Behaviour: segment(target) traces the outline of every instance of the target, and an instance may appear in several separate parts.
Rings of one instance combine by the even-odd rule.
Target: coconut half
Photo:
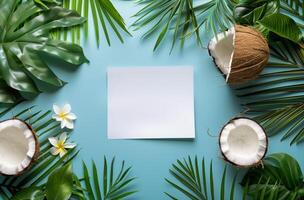
[[[239,25],[235,25],[235,26],[224,32],[220,33],[210,41],[208,47],[209,53],[213,58],[214,62],[225,77],[227,83],[232,84],[236,84],[243,83],[250,80],[255,79],[259,73],[263,70],[264,66],[267,64],[269,56],[269,49],[268,44],[266,40],[262,34],[258,31],[252,28]]]
[[[0,173],[4,175],[18,175],[26,171],[38,155],[39,150],[39,146],[38,141],[36,135],[32,129],[30,125],[25,122],[18,119],[10,119],[0,123]]]
[[[229,121],[223,128],[220,134],[219,143],[222,154],[227,161],[233,164],[238,166],[245,167],[253,166],[259,164],[264,157],[267,151],[268,143],[267,135],[261,126],[256,122],[248,118],[236,118]]]

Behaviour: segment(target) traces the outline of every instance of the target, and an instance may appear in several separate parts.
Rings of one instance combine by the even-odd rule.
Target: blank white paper
[[[108,133],[108,139],[135,139],[180,138],[195,138],[194,108],[193,67],[175,67],[109,67],[108,70]]]

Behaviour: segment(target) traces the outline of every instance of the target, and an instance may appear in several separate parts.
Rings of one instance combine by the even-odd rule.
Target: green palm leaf
[[[82,33],[84,39],[87,40],[89,35],[89,27],[88,25],[90,20],[89,15],[89,9],[92,14],[92,19],[94,27],[95,37],[97,46],[99,46],[101,42],[101,35],[100,30],[101,28],[106,41],[109,46],[111,45],[110,35],[109,30],[111,29],[116,36],[122,43],[124,42],[123,38],[122,33],[123,32],[131,36],[126,27],[124,20],[111,2],[110,0],[61,0],[61,6],[67,9],[74,10],[78,12],[82,16],[89,20],[80,26],[76,26],[71,28],[59,29],[54,33],[54,37],[58,39],[71,41],[78,44],[80,43]],[[68,37],[69,33],[71,37]]]
[[[303,31],[304,27],[304,10],[303,12],[304,5],[304,1],[302,0],[283,0],[280,2],[282,2],[280,7],[282,7],[280,8],[289,14],[289,15],[294,17],[296,19],[299,26]]]
[[[159,33],[154,48],[156,50],[169,32],[171,32],[172,40],[171,50],[173,49],[177,41],[180,40],[182,48],[186,39],[194,33],[199,45],[201,45],[200,29],[204,25],[207,32],[211,31],[215,36],[218,31],[224,31],[233,24],[233,2],[226,0],[217,0],[206,2],[201,2],[197,5],[193,5],[193,0],[158,0],[154,1],[148,0],[138,0],[139,4],[144,7],[135,14],[136,20],[132,26],[137,30],[145,27],[149,27],[145,34],[144,33],[143,38],[148,38],[152,34],[158,31]]]
[[[238,24],[251,25],[255,25],[257,21],[262,19],[266,16],[279,12],[280,8],[281,1],[279,0],[258,0],[260,1],[252,0],[239,0],[234,11],[235,15],[234,14],[235,19]]]
[[[85,185],[83,189],[85,191],[87,199],[92,200],[100,200],[104,199],[119,200],[124,199],[136,193],[136,191],[130,188],[132,183],[134,182],[135,178],[128,178],[128,175],[132,167],[126,168],[124,160],[120,169],[117,175],[115,175],[116,170],[115,169],[115,158],[112,159],[111,164],[109,169],[108,164],[106,157],[104,159],[104,163],[102,177],[99,173],[94,160],[92,163],[92,175],[89,171],[87,165],[83,162],[83,173]],[[100,184],[102,178],[102,186]],[[92,179],[89,178],[92,177]]]
[[[284,38],[288,39],[296,43],[297,43],[301,42],[302,38],[302,33],[296,22],[290,17],[286,15],[279,13],[275,13],[267,16],[256,22],[259,23],[255,26],[262,32],[264,32],[264,30],[267,30],[267,32],[272,32],[281,37]]]
[[[67,153],[64,157],[60,158],[55,157],[50,154],[49,150],[51,146],[47,139],[50,137],[56,137],[61,133],[60,124],[51,118],[51,111],[44,112],[40,110],[37,111],[33,106],[29,108],[25,109],[14,115],[14,117],[18,118],[25,121],[30,124],[37,135],[40,143],[40,154],[38,158],[31,168],[30,170],[19,176],[11,177],[3,177],[0,181],[0,197],[5,198],[10,198],[17,192],[25,188],[28,188],[33,185],[37,186],[37,187],[45,185],[45,179],[57,169],[61,168],[64,164],[74,159],[78,152],[75,152],[73,149]]]
[[[171,175],[175,178],[173,179],[175,180],[165,179],[171,186],[184,195],[184,199],[199,200],[214,200],[216,197],[215,193],[218,193],[221,200],[227,199],[226,192],[227,190],[229,193],[229,200],[235,200],[234,195],[236,180],[236,175],[230,184],[230,188],[226,187],[227,182],[226,179],[227,169],[226,166],[222,174],[221,185],[219,191],[215,191],[214,182],[213,167],[212,162],[210,162],[209,173],[209,177],[208,177],[204,159],[199,162],[196,156],[194,160],[189,156],[188,159],[179,160],[174,164],[172,164],[172,168],[170,170]],[[165,193],[169,198],[174,200],[178,198],[173,195],[166,192]],[[244,195],[244,199],[246,199],[246,195],[245,190]],[[209,185],[207,185],[207,181],[209,178]]]
[[[32,98],[40,93],[41,88],[38,86],[42,83],[55,88],[62,87],[65,83],[57,77],[52,71],[47,64],[41,57],[42,53],[69,63],[73,65],[79,65],[87,61],[80,46],[73,44],[49,38],[49,33],[52,29],[70,27],[83,23],[85,19],[80,17],[77,13],[57,6],[51,7],[47,10],[41,8],[35,5],[33,1],[20,2],[19,0],[12,0],[10,1],[0,0],[0,88],[1,92],[0,99],[0,103],[11,104],[17,103],[26,98]]]
[[[289,200],[301,200],[304,196],[304,188],[303,175],[299,163],[294,158],[287,154],[283,153],[278,153],[268,156],[265,160],[264,167],[252,168],[247,172],[242,181],[242,185],[249,185],[249,194],[255,199],[263,200],[266,199],[274,200],[272,199]]]
[[[259,79],[246,86],[236,89],[237,93],[243,100],[248,114],[253,115],[256,120],[260,122],[270,136],[285,131],[285,133],[282,140],[292,137],[290,144],[299,143],[304,141],[304,130],[302,126],[304,115],[303,108],[304,96],[302,92],[304,91],[304,49],[299,45],[284,39],[279,40],[281,41],[271,41],[270,44],[272,58],[268,65],[268,68],[261,74]]]

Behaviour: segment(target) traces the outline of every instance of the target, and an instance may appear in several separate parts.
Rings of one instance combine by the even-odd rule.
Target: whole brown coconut
[[[30,125],[23,121],[15,118],[0,122],[0,174],[5,175],[11,175],[15,176],[24,173],[33,163],[37,158],[39,154],[39,144],[38,139],[35,133]]]
[[[219,34],[210,41],[208,47],[209,53],[213,58],[215,63],[224,75],[227,83],[232,84],[238,84],[246,82],[255,79],[262,70],[268,61],[269,55],[269,49],[267,41],[261,33],[253,28],[240,25],[236,25],[225,32]]]

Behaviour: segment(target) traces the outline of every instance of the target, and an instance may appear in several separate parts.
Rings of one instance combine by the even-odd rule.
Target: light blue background
[[[132,175],[137,177],[135,188],[140,191],[131,199],[146,200],[152,200],[169,199],[162,193],[167,190],[173,194],[179,194],[164,181],[164,177],[171,177],[168,170],[173,162],[188,155],[196,155],[200,158],[204,157],[208,164],[212,159],[214,163],[214,172],[216,179],[215,185],[218,192],[220,187],[220,179],[225,163],[221,158],[218,146],[218,138],[209,136],[206,132],[216,136],[223,125],[231,118],[241,111],[240,102],[235,96],[233,90],[231,90],[215,67],[206,49],[197,47],[193,42],[189,41],[183,51],[179,50],[178,45],[170,56],[169,51],[170,41],[165,41],[160,49],[156,53],[152,51],[156,37],[144,41],[140,39],[140,32],[132,32],[133,37],[125,37],[125,43],[121,44],[112,33],[112,47],[107,46],[104,37],[101,47],[97,48],[94,39],[94,31],[90,30],[90,42],[83,44],[85,54],[91,62],[82,66],[77,70],[72,70],[63,64],[52,68],[63,80],[69,82],[66,86],[55,92],[43,93],[33,101],[20,105],[19,108],[24,108],[34,104],[39,108],[47,110],[51,108],[53,103],[62,104],[67,102],[71,104],[73,111],[78,117],[75,129],[70,139],[76,142],[81,150],[74,167],[77,172],[81,173],[81,159],[90,162],[93,158],[101,169],[104,154],[109,158],[116,156],[117,161],[126,160],[127,165],[132,166]],[[196,136],[195,140],[107,140],[107,108],[106,71],[108,66],[174,66],[176,65],[192,65],[195,69],[195,104]],[[280,135],[270,139],[269,153],[278,152],[286,152],[296,157],[302,165],[304,161],[302,146],[294,146],[290,147],[288,142],[280,143]],[[141,7],[135,6],[134,2],[121,1],[114,1],[115,5],[129,25],[135,19],[129,18]],[[231,166],[228,169],[228,180],[233,178],[233,174],[239,170]],[[239,186],[236,193],[241,197],[241,191]]]

